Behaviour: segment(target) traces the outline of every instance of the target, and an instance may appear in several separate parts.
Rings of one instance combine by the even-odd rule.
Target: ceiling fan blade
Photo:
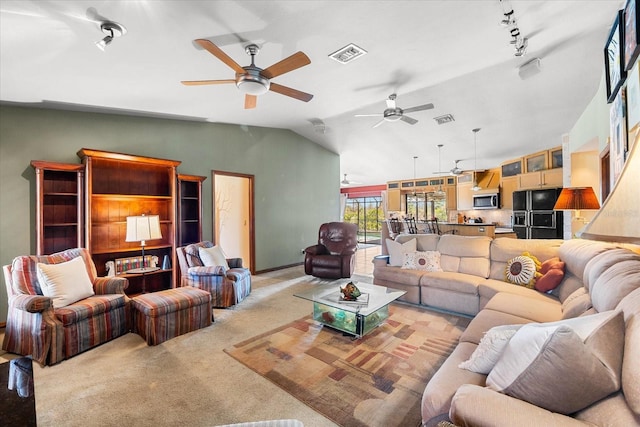
[[[300,51],[280,61],[261,71],[260,74],[266,78],[270,79],[283,74],[307,65],[311,63],[311,62],[307,55]]]
[[[404,115],[399,119],[409,124],[413,125],[417,123],[419,121],[415,119],[405,115]]]
[[[209,80],[187,81],[181,81],[182,84],[187,86],[194,85],[209,85],[222,84],[235,83],[235,79],[225,79],[223,80]]]
[[[196,39],[195,42],[196,43],[216,57],[228,66],[238,73],[245,74],[246,72],[243,68],[216,45],[210,41],[206,39]]]
[[[247,109],[252,109],[256,107],[257,101],[257,96],[255,95],[246,94],[245,97],[245,101],[244,108]]]
[[[423,105],[412,107],[411,108],[403,109],[404,114],[405,113],[409,113],[413,112],[426,110],[435,108],[433,107],[435,106],[431,103]]]
[[[374,114],[357,114],[353,116],[355,117],[381,117],[384,115],[381,113],[376,113]]]
[[[372,128],[376,128],[386,121],[385,119],[382,119],[373,126],[372,127]]]
[[[294,98],[305,102],[309,102],[313,97],[313,95],[285,86],[281,85],[271,82],[269,91],[270,90],[280,94]]]

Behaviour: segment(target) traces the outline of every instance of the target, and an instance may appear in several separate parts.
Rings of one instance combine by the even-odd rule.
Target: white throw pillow
[[[86,266],[82,257],[77,257],[69,261],[56,264],[51,264],[37,263],[37,275],[43,295],[52,298],[54,308],[59,308],[64,307],[80,300],[91,296],[95,294],[92,284],[86,269]]]
[[[503,325],[492,328],[485,333],[478,346],[474,351],[469,359],[459,364],[459,368],[487,375],[493,368],[498,361],[510,339],[511,339],[522,325]]]
[[[404,259],[404,254],[414,252],[416,251],[417,245],[416,239],[411,239],[403,243],[396,242],[390,239],[386,239],[387,248],[389,256],[389,265],[399,267],[403,265]]]
[[[404,256],[404,260],[401,268],[406,269],[412,269],[435,272],[436,271],[443,271],[440,264],[440,251],[415,251],[417,252],[405,253]]]
[[[204,265],[208,267],[211,266],[222,266],[229,269],[225,254],[220,246],[217,245],[210,248],[199,247],[199,255]]]

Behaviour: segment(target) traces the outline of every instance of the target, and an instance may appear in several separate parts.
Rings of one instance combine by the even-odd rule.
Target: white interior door
[[[243,265],[253,272],[252,239],[252,180],[252,176],[241,176],[233,174],[227,174],[223,172],[213,171],[214,185],[214,237],[216,244],[220,245],[229,258],[239,257],[243,259]]]

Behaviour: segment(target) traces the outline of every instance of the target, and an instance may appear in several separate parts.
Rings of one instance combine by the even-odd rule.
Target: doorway
[[[215,243],[223,248],[227,257],[232,258],[238,257],[243,259],[243,266],[250,269],[251,273],[255,273],[254,260],[255,256],[254,233],[254,211],[253,200],[254,176],[229,172],[213,170],[212,174],[213,208],[213,239]]]

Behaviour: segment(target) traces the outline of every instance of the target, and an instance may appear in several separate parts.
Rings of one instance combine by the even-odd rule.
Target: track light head
[[[100,28],[102,32],[107,35],[103,39],[95,43],[100,50],[104,51],[107,46],[112,42],[114,38],[119,37],[126,34],[126,28],[122,25],[118,23],[111,21],[105,21],[100,23]]]

